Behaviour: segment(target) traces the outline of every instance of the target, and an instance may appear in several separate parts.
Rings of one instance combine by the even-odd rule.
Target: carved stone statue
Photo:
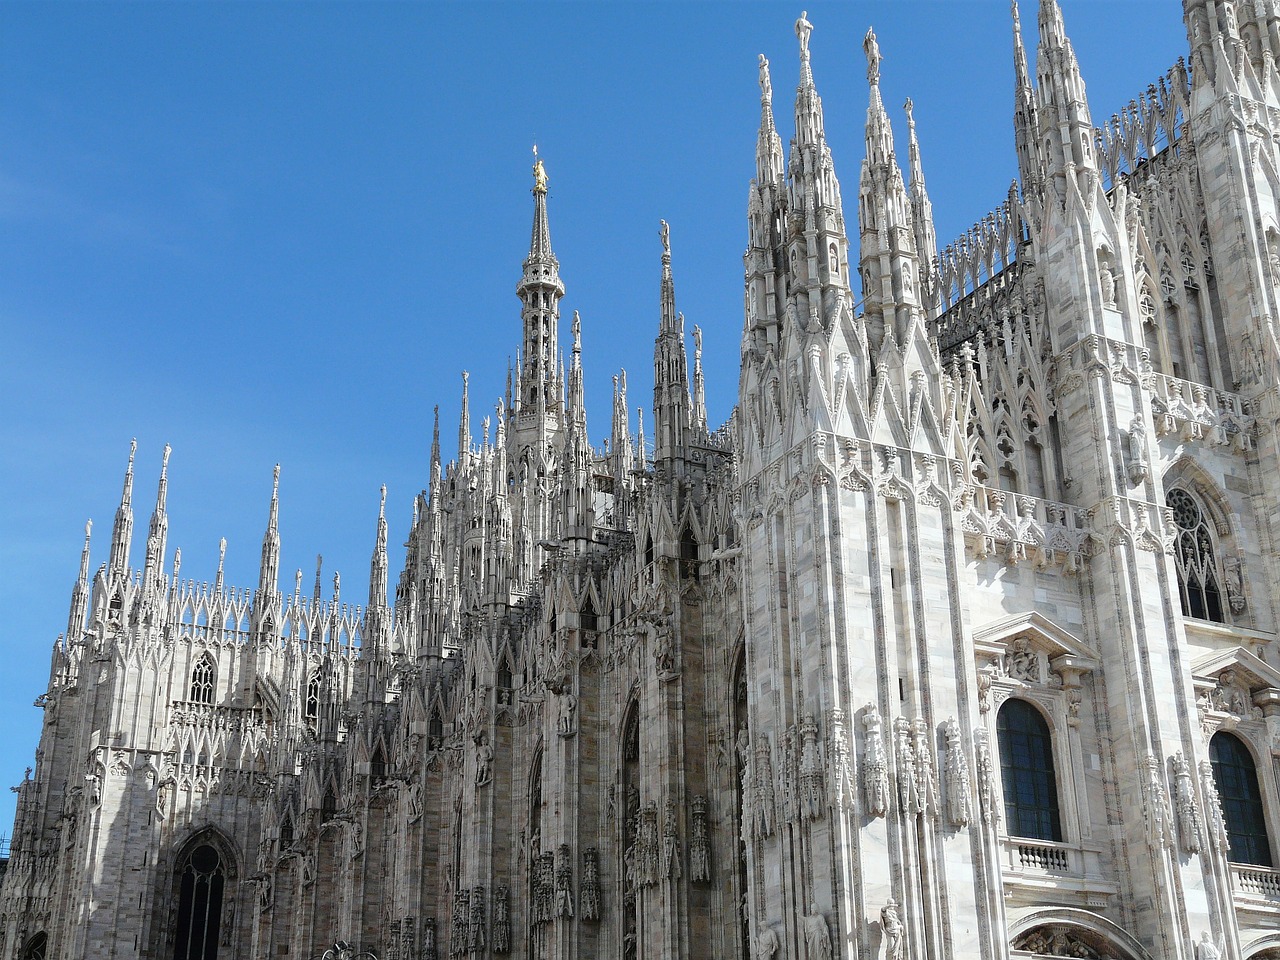
[[[810,57],[809,45],[810,35],[813,29],[813,25],[807,19],[807,11],[802,11],[800,18],[796,22],[795,27],[795,31],[800,43],[800,57],[802,61],[808,61]]]
[[[769,71],[769,62],[763,54],[759,54],[759,80],[762,96],[762,102],[771,103],[772,99],[772,89]]]
[[[485,786],[492,780],[492,773],[493,750],[486,735],[482,733],[477,737],[475,750],[476,768],[475,783],[477,787]]]
[[[869,29],[864,38],[863,47],[868,62],[867,73],[868,83],[874,85],[879,84],[880,74],[880,64],[883,58],[881,54],[876,37],[873,30]]]
[[[888,807],[889,786],[888,773],[888,763],[881,730],[882,726],[881,718],[874,704],[868,703],[864,710],[862,721],[864,728],[864,755],[863,786],[864,800],[868,814],[875,817],[885,817]]]
[[[762,920],[759,925],[759,931],[753,939],[753,952],[754,960],[771,960],[780,949],[780,942],[776,933],[770,926],[767,921]]]
[[[1221,960],[1223,955],[1222,948],[1212,940],[1210,932],[1206,930],[1202,932],[1201,939],[1195,946],[1195,960]]]
[[[832,944],[826,920],[815,904],[810,903],[810,913],[805,915],[803,919],[803,928],[807,950],[808,960],[830,960],[832,953]]]
[[[891,897],[881,911],[881,924],[885,948],[885,960],[901,960],[903,955],[904,937],[905,929],[898,913],[896,901]]]

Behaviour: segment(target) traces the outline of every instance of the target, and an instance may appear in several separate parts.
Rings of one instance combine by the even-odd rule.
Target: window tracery
[[[207,655],[201,657],[193,668],[189,692],[189,700],[195,703],[212,704],[214,700],[215,677],[213,664]]]
[[[206,843],[194,847],[181,862],[178,907],[176,922],[174,960],[217,960],[225,876],[221,858],[214,847]]]
[[[1214,539],[1208,519],[1198,503],[1186,490],[1176,487],[1168,491],[1166,500],[1173,513],[1178,532],[1175,544],[1175,560],[1183,616],[1225,623]]]

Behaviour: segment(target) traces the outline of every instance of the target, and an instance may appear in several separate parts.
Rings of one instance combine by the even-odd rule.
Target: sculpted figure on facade
[[[885,960],[902,960],[904,953],[904,942],[905,928],[898,912],[896,901],[891,897],[881,910],[881,927],[885,949]]]
[[[780,951],[780,941],[776,933],[770,925],[767,920],[761,920],[752,944],[754,960],[772,960]]]
[[[882,723],[880,715],[874,704],[868,703],[864,709],[862,719],[864,735],[863,795],[867,813],[874,817],[883,817],[887,814],[889,799],[889,778],[888,761],[882,731]]]
[[[705,883],[711,881],[711,844],[707,818],[708,798],[699,794],[693,798],[692,836],[690,842],[690,880],[694,883]]]
[[[600,919],[600,900],[601,896],[598,851],[596,847],[588,847],[584,850],[583,859],[583,876],[580,892],[580,917],[586,921],[594,921]]]
[[[570,918],[574,916],[574,906],[572,888],[572,860],[569,845],[561,843],[557,849],[555,867],[555,916],[559,918]]]
[[[847,730],[845,726],[845,713],[839,708],[834,708],[828,712],[828,732],[827,753],[828,775],[827,780],[830,804],[837,810],[848,810],[854,802],[854,771]]]
[[[953,826],[960,827],[968,825],[971,817],[971,808],[970,783],[967,756],[963,746],[959,724],[954,718],[944,722],[943,729],[946,749],[945,758],[945,770],[947,790],[946,802],[948,819]]]

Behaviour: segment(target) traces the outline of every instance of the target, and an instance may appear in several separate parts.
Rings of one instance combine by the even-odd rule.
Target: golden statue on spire
[[[536,143],[533,147],[534,160],[533,173],[535,182],[534,191],[545,192],[548,178],[541,159],[539,158]]]

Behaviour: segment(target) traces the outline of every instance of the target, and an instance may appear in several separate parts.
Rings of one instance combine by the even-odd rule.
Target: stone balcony
[[[1003,857],[1003,873],[1006,897],[1015,900],[1026,899],[1042,903],[1047,897],[1074,905],[1104,907],[1119,890],[1118,884],[1103,877],[1101,855],[1104,848],[1102,844],[1089,841],[1073,843],[1014,837],[1002,839]]]

